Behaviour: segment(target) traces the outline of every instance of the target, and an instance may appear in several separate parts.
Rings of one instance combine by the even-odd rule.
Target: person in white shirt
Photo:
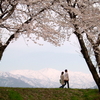
[[[65,69],[64,80],[65,84],[63,85],[65,86],[67,82],[67,86],[69,89],[69,78],[68,71],[69,70]]]

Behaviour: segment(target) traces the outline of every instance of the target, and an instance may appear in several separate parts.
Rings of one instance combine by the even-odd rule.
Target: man
[[[63,85],[65,86],[67,82],[67,86],[69,89],[69,77],[67,69],[65,69],[64,80],[65,84]]]

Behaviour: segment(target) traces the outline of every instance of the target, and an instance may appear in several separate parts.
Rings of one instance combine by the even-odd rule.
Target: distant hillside
[[[47,69],[38,70],[40,71],[28,70],[17,70],[10,72],[0,72],[0,86],[13,87],[31,87],[46,88],[58,88],[61,84],[59,82],[61,72],[57,70],[49,68],[45,68]],[[95,88],[96,86],[96,85],[91,75],[89,74],[87,74],[79,72],[71,72],[69,71],[70,84],[70,88]]]
[[[26,83],[23,81],[22,80],[11,77],[0,77],[0,86],[3,87],[33,87],[27,83]]]

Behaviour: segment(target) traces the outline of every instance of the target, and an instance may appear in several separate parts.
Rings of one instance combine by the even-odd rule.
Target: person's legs
[[[60,87],[60,88],[64,88],[65,84],[61,86]]]
[[[64,79],[65,84],[63,85],[66,85],[67,81],[65,80]]]
[[[66,81],[65,79],[65,86],[67,82],[67,86],[69,89],[69,81]]]
[[[60,85],[60,88],[64,88],[64,87],[66,84],[67,83],[65,79],[64,81],[65,85],[64,83],[61,87]]]

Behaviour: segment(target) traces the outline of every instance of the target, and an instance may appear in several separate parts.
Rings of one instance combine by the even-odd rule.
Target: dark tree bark
[[[73,12],[67,11],[67,9],[63,7],[65,6],[62,5],[63,8],[68,12],[70,17],[73,21],[74,30],[75,30],[74,34],[75,34],[79,42],[81,50],[81,52],[85,60],[92,75],[94,80],[96,83],[98,87],[100,93],[100,78],[93,63],[92,62],[91,58],[90,58],[88,49],[85,44],[82,34],[83,33],[77,33],[80,32],[79,29],[78,25],[74,23],[76,20],[76,14]],[[99,51],[97,47],[97,45],[93,45],[94,55],[96,59],[97,63],[97,65],[100,61],[100,54],[98,55],[96,51],[98,50]],[[75,5],[70,5],[70,2],[67,0],[67,2],[69,5],[70,6],[74,8],[75,8]],[[99,40],[100,37],[98,37],[98,40],[96,44],[98,44],[99,46],[100,38]],[[76,2],[75,3],[76,5]]]
[[[86,47],[84,42],[83,37],[81,34],[77,33],[77,29],[76,28],[75,32],[74,32],[77,37],[81,48],[81,52],[85,60],[92,75],[94,80],[95,80],[96,83],[98,87],[100,93],[100,77],[99,77],[95,67],[92,62],[90,57],[88,53],[88,51]]]
[[[5,45],[2,45],[0,42],[0,60],[1,60],[4,52],[7,47],[11,41],[14,37],[14,34],[12,34],[7,41]]]

